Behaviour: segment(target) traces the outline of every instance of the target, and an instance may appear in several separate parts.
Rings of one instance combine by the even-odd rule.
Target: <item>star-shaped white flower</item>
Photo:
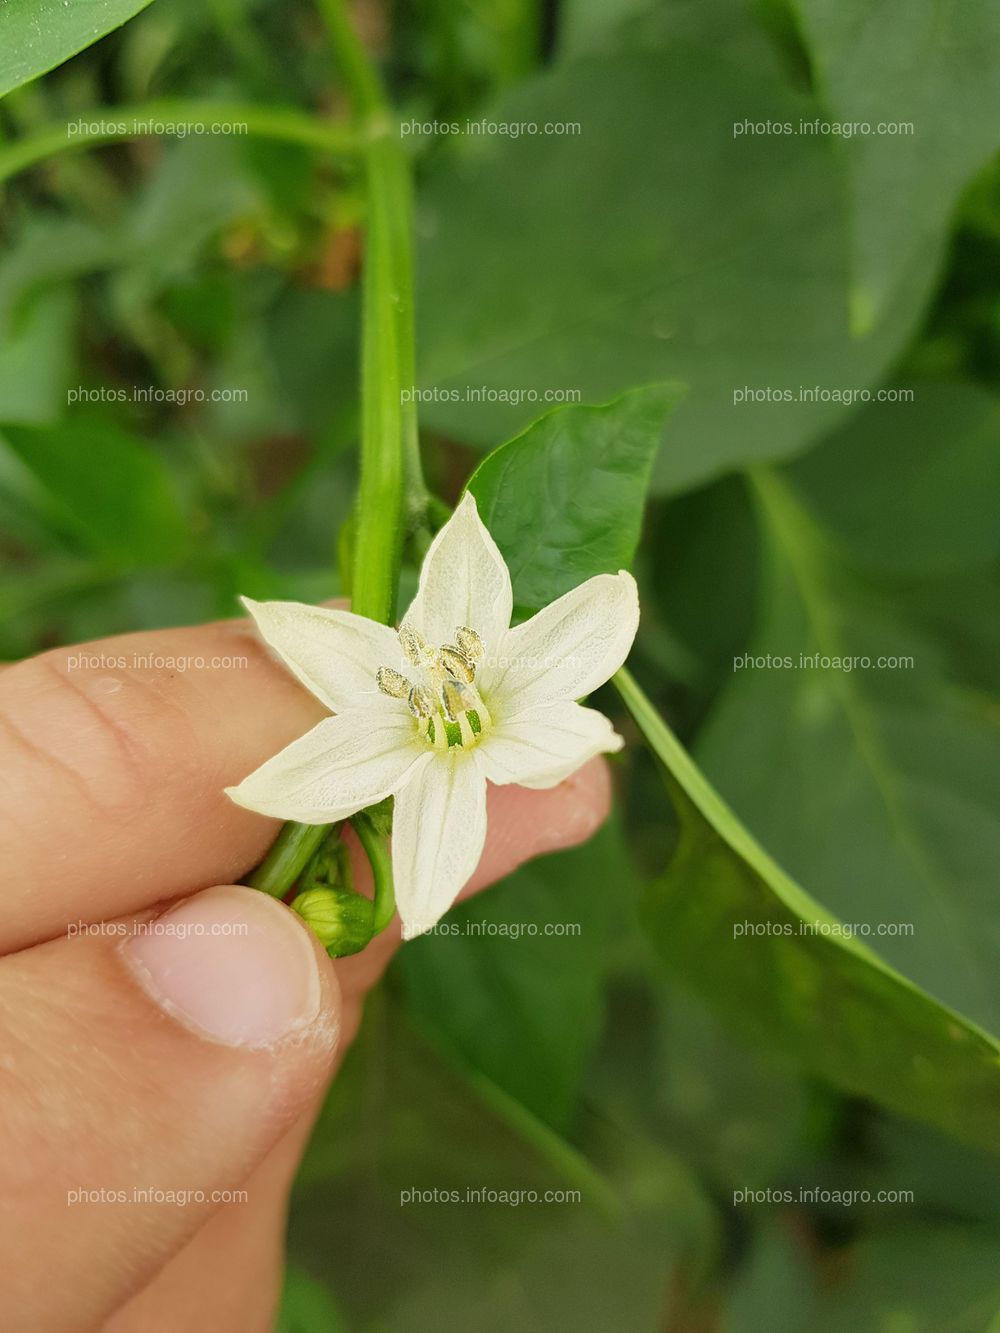
[[[396,899],[405,939],[427,932],[449,908],[479,862],[486,834],[486,783],[553,787],[598,753],[618,751],[624,743],[605,716],[576,702],[606,681],[626,659],[638,627],[637,584],[629,573],[595,576],[512,629],[512,586],[506,563],[479,516],[473,495],[467,494],[427,550],[416,596],[398,631],[349,612],[288,602],[246,603],[264,638],[298,679],[335,713],[226,792],[236,803],[262,814],[309,824],[335,823],[391,795],[395,797],[392,846]]]

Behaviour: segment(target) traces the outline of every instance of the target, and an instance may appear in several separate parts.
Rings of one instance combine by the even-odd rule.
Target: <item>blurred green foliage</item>
[[[474,485],[513,550],[531,528],[543,554],[517,574],[524,606],[630,555],[645,471],[667,404],[631,390],[666,380],[687,385],[663,435],[636,563],[644,604],[634,672],[744,823],[823,908],[849,922],[913,922],[913,934],[862,941],[934,998],[996,1033],[998,810],[1000,174],[996,161],[1000,30],[986,1],[595,0],[368,0],[358,19],[383,63],[417,169],[418,349],[425,462],[435,493],[453,501],[485,453],[526,429],[552,470],[547,492],[505,450],[484,464]],[[657,772],[630,729],[616,821],[588,847],[534,864],[446,918],[462,932],[414,941],[395,963],[325,1109],[295,1196],[287,1329],[682,1330],[982,1333],[1000,1309],[998,1167],[987,1155],[907,1119],[911,1086],[944,1085],[948,1123],[999,1123],[994,1082],[973,1096],[933,1045],[913,1055],[891,1027],[853,1027],[818,940],[808,997],[782,987],[784,953],[723,938],[708,855],[668,872],[698,893],[674,899],[650,939],[637,912],[683,838]],[[58,643],[234,613],[236,593],[316,600],[339,591],[335,549],[356,489],[358,290],[364,200],[356,169],[306,147],[235,135],[165,135],[51,157],[4,185],[0,295],[0,649],[8,659]],[[6,140],[154,97],[269,103],[335,116],[345,105],[316,11],[305,2],[159,0],[119,29],[138,4],[91,4],[92,30],[62,26],[61,8],[10,0],[0,15],[0,131]],[[401,1190],[580,1190],[578,1204],[401,1203]],[[758,668],[734,659],[818,654],[912,657],[899,671]],[[913,136],[760,133],[745,126],[814,120],[914,121]],[[579,134],[434,132],[466,120],[579,123]],[[850,1092],[859,1063],[901,1087],[897,1116]],[[617,545],[578,499],[596,480],[622,501]],[[799,400],[799,388],[912,390],[912,401]],[[595,406],[624,393],[635,418],[609,435]],[[536,425],[550,390],[574,391],[581,401]],[[800,1187],[871,1192],[848,1205],[799,1194]],[[27,82],[105,32],[111,34],[38,82]],[[524,508],[503,498],[502,477],[522,487]],[[545,935],[549,923],[578,923],[579,934]],[[912,1191],[907,1202],[879,1202],[878,1190]],[[733,1202],[751,1189],[790,1197]]]

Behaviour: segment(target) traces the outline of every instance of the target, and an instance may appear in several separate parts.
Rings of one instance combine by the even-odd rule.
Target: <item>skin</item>
[[[222,792],[319,720],[324,710],[266,652],[246,622],[131,635],[46,654],[0,670],[0,1240],[0,1281],[8,1330],[109,1330],[113,1333],[191,1327],[247,1333],[270,1328],[280,1290],[288,1193],[313,1120],[360,1019],[362,1001],[400,942],[396,924],[362,954],[333,964],[292,913],[286,914],[314,951],[320,1008],[306,1028],[258,1050],[216,1042],[158,1005],[125,959],[121,939],[105,934],[67,936],[71,923],[144,920],[212,886],[233,885],[260,860],[280,825],[233,805]],[[490,789],[488,845],[467,892],[484,888],[530,857],[585,841],[605,818],[611,797],[607,767],[597,759],[553,790]],[[72,1188],[246,1188],[244,1204],[66,1204]],[[106,663],[132,654],[197,657],[238,654],[249,660],[241,669],[171,671]],[[70,668],[70,654],[106,658],[95,667]],[[233,888],[235,909],[251,890]]]

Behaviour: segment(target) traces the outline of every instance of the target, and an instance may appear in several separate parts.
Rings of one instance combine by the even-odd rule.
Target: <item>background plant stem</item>
[[[144,136],[141,126],[158,123],[190,128],[201,126],[208,128],[238,123],[247,125],[247,135],[316,148],[339,156],[356,157],[361,148],[353,128],[343,124],[325,121],[293,107],[237,103],[203,102],[178,99],[94,110],[92,122],[86,122],[86,115],[55,123],[0,148],[0,182],[48,157],[84,147],[124,141]],[[83,127],[71,135],[70,130],[83,122]]]

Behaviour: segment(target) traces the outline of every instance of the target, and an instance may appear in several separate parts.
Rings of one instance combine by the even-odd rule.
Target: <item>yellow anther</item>
[[[466,658],[475,666],[483,657],[485,650],[482,640],[476,631],[467,627],[461,626],[456,629],[455,635],[457,645]]]
[[[448,645],[438,650],[438,660],[447,672],[457,680],[472,683],[475,677],[475,664],[461,651],[455,647]]]
[[[406,658],[412,665],[420,665],[426,651],[426,643],[422,636],[411,627],[404,625],[398,629],[398,636],[401,647]]]
[[[423,720],[431,717],[436,710],[434,697],[430,690],[422,686],[415,686],[409,690],[408,699],[408,705],[412,714],[419,719]]]
[[[399,699],[407,699],[412,691],[411,683],[400,673],[391,668],[382,666],[377,670],[376,679],[379,690],[386,695]]]

